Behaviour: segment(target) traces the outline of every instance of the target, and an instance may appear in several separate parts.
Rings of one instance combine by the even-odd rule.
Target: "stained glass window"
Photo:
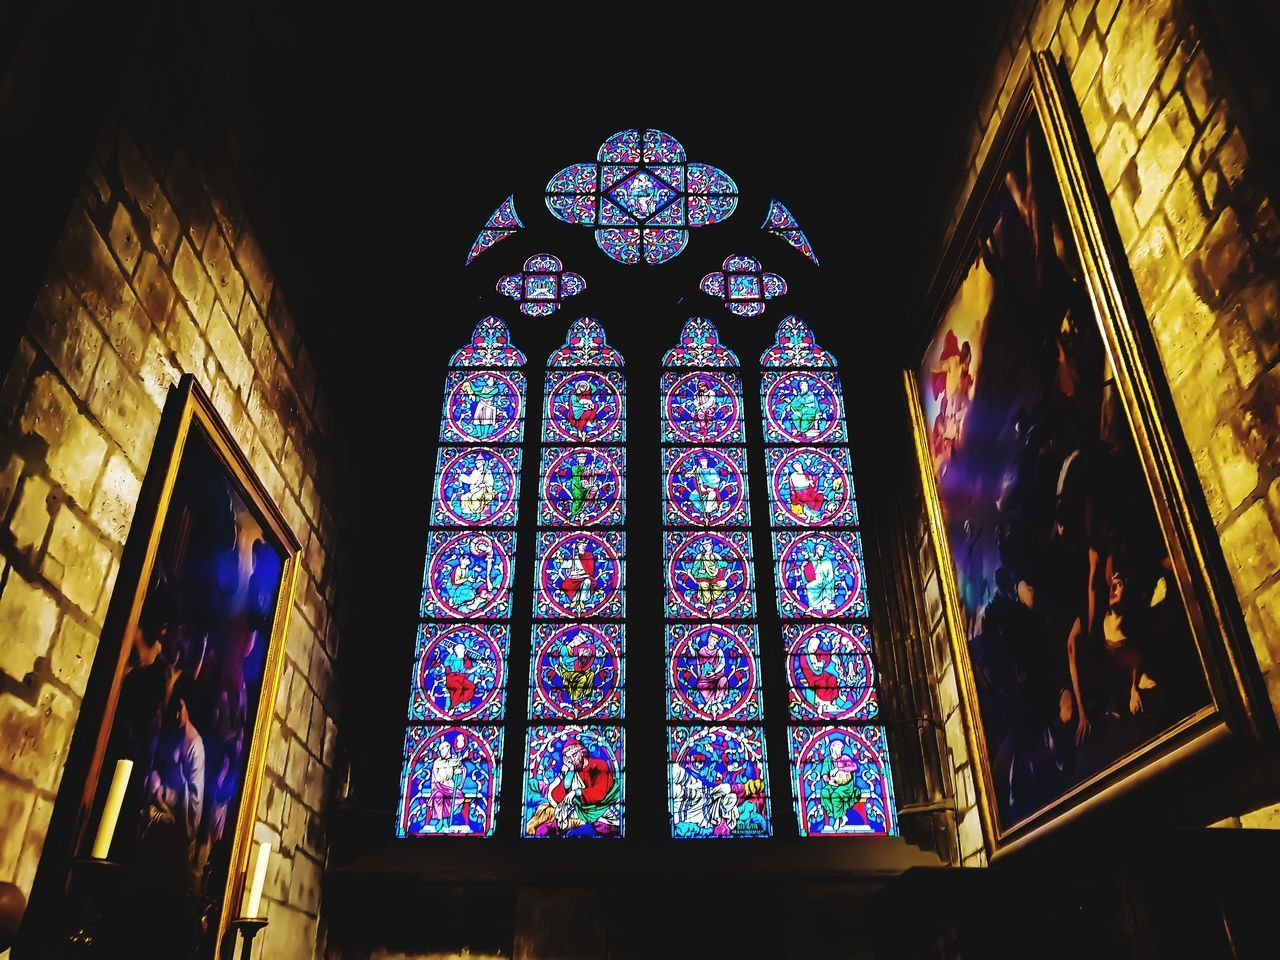
[[[721,299],[729,311],[740,316],[755,316],[765,312],[765,301],[787,293],[787,283],[780,275],[764,270],[759,260],[744,255],[731,255],[722,263],[722,269],[705,275],[700,282],[700,288],[703,292]]]
[[[467,266],[478,256],[499,242],[513,235],[524,227],[514,209],[514,195],[507,198],[493,211],[470,248],[466,260]]]
[[[524,415],[524,356],[510,342],[506,325],[494,316],[478,322],[468,343],[454,353],[447,376],[427,547],[417,641],[415,649],[396,830],[399,836],[488,836],[493,833],[499,795],[510,642],[510,612]]]
[[[549,358],[544,402],[529,687],[528,716],[535,725],[527,730],[521,835],[528,837],[615,838],[624,832],[625,604],[626,537],[622,529],[626,502],[625,389],[621,355],[608,344],[602,326],[590,317],[574,321],[564,342]]]
[[[794,315],[781,322],[775,343],[762,356],[761,396],[776,589],[789,692],[789,754],[793,799],[801,836],[895,834],[897,830],[885,729],[879,724],[875,663],[857,506],[851,474],[842,392],[833,356],[816,344],[812,331]]]
[[[669,806],[672,835],[679,838],[766,837],[772,834],[765,753],[755,581],[750,522],[741,383],[737,357],[720,343],[715,325],[702,317],[686,322],[677,344],[665,354],[661,385],[660,436],[662,444],[666,682]]]
[[[563,300],[586,290],[586,282],[579,274],[563,270],[561,259],[549,254],[535,254],[525,261],[522,272],[505,275],[498,280],[496,287],[497,292],[519,301],[519,311],[527,316],[546,316],[558,310]]]
[[[600,146],[596,162],[574,163],[558,172],[546,186],[546,204],[553,215],[564,222],[594,228],[597,245],[611,258],[623,264],[660,264],[677,256],[688,243],[689,230],[726,220],[736,210],[738,185],[723,171],[706,163],[688,162],[684,147],[670,135],[656,130],[628,129],[613,135]]]
[[[762,228],[768,232],[781,238],[813,262],[816,267],[819,262],[806,235],[788,209],[778,199],[772,199]]]

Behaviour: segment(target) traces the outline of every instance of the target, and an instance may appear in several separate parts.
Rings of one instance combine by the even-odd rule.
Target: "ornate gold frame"
[[[1276,727],[1247,636],[1237,598],[1185,442],[1141,302],[1137,295],[1069,86],[1050,53],[1034,54],[1014,96],[929,293],[925,343],[934,335],[941,311],[956,285],[1016,136],[1029,123],[1040,122],[1083,268],[1088,289],[1186,607],[1213,702],[1022,821],[1004,828],[999,825],[956,580],[933,471],[929,437],[914,371],[904,370],[904,383],[929,527],[936,553],[945,618],[958,681],[967,744],[972,758],[988,857],[1006,855],[1042,833],[1099,806],[1235,732],[1258,738],[1272,735]]]
[[[118,583],[106,618],[94,671],[99,690],[87,692],[68,764],[68,779],[75,766],[84,765],[79,800],[66,853],[83,856],[124,675],[133,634],[142,609],[179,469],[191,431],[199,431],[285,555],[280,588],[268,648],[222,902],[214,956],[234,954],[234,943],[229,951],[223,949],[232,915],[240,903],[248,860],[283,659],[284,642],[299,570],[301,545],[202,388],[189,373],[172,387],[122,562]],[[50,850],[57,859],[62,851]]]

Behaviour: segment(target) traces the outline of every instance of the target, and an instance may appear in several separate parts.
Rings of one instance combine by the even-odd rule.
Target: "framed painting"
[[[1158,359],[1070,93],[1048,54],[1033,58],[988,156],[929,297],[925,339],[916,368],[904,374],[925,496],[989,855],[1007,852],[1040,832],[1098,805],[1234,730],[1258,736],[1267,723],[1256,671],[1235,598]]]
[[[52,830],[41,869],[66,875],[66,859],[88,856],[117,761],[133,763],[108,855],[118,866],[120,896],[105,937],[118,938],[136,956],[228,957],[227,929],[239,910],[300,553],[298,542],[199,385],[188,375],[171,390],[105,624],[90,689],[79,719],[59,802],[71,811],[60,838]]]

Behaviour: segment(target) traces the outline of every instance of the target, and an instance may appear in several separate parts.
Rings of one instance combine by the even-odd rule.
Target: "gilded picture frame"
[[[189,955],[218,958],[235,955],[229,922],[239,915],[283,660],[284,643],[299,570],[301,545],[206,393],[189,373],[171,388],[112,597],[33,894],[27,934],[35,944],[61,938],[75,908],[77,859],[88,858],[117,758],[136,760],[109,857],[120,864],[120,914],[149,889],[153,897],[173,881],[190,885],[170,926],[182,933],[172,948]],[[150,955],[165,945],[138,948],[127,919],[101,931],[102,942]],[[163,908],[151,903],[152,927],[164,926]],[[145,670],[162,670],[155,683],[137,682]],[[60,907],[63,887],[72,890],[73,905]]]
[[[1069,83],[1049,53],[1033,55],[980,172],[927,299],[924,344],[903,379],[927,513],[988,857],[1003,856],[1234,734],[1263,739],[1274,733],[1274,722],[1213,525],[1186,445],[1143,307],[1134,286]],[[1099,388],[1091,450],[1102,447],[1101,435],[1120,437],[1101,460],[1136,457],[1131,487],[1152,510],[1154,543],[1129,543],[1097,517],[1107,512],[1084,494],[1071,495],[1072,461],[1088,462],[1065,443],[1052,459],[1053,431],[1037,421],[1041,407],[1014,406],[1037,389],[990,386],[1004,374],[1027,383],[1032,378],[1007,366],[1018,347],[994,351],[996,371],[978,372],[979,352],[990,338],[1035,340],[1017,325],[1033,314],[1003,304],[1003,327],[995,323],[999,292],[973,306],[973,288],[1000,288],[999,206],[1024,218],[1035,248],[1039,198],[1027,187],[1038,162],[1054,189],[1040,189],[1064,222],[1050,244],[1081,293],[1074,319],[1069,305],[1062,316],[1054,383],[1039,390],[1083,405],[1080,372],[1066,353],[1093,337]],[[1163,604],[1177,630],[1158,636],[1188,637],[1179,670],[1147,670],[1141,628]],[[1036,573],[1019,573],[1016,504],[1021,472],[1030,477],[1042,471],[1038,495],[1028,479],[1027,502],[1039,495],[1050,522],[1028,511],[1030,536],[1020,555]],[[1044,667],[1030,666],[1012,643],[1024,615],[1055,641]],[[1086,575],[1081,582],[1045,575],[1045,543],[1065,554],[1075,515],[1085,552],[1066,568]],[[1147,591],[1125,607],[1125,592],[1137,589],[1140,546],[1148,557]],[[1027,711],[1029,679],[1043,673],[1043,703]],[[965,434],[981,378],[985,406]],[[1093,485],[1110,497],[1103,468],[1094,468]],[[1063,599],[1048,615],[1042,610],[1057,592]],[[1096,687],[1080,680],[1082,674],[1102,677]],[[1086,313],[1097,324],[1079,326],[1071,328]],[[976,331],[975,343],[963,339],[964,328]],[[986,499],[966,491],[999,491]],[[1024,298],[1019,308],[1041,306]]]

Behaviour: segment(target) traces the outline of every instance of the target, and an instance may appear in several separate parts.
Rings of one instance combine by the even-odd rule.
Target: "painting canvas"
[[[1138,760],[1210,712],[1213,703],[1177,561],[1171,554],[1131,421],[1133,408],[1114,367],[1050,146],[1028,93],[1020,122],[1010,124],[1004,151],[994,150],[988,190],[953,256],[954,267],[936,302],[931,335],[912,380],[918,403],[918,446],[927,465],[926,485],[936,492],[949,576],[971,724],[986,790],[990,832],[1000,839]]]
[[[114,678],[106,717],[81,717],[101,744],[99,775],[85,784],[86,804],[99,810],[117,760],[132,760],[133,766],[109,857],[121,866],[121,883],[142,896],[130,899],[120,923],[152,941],[138,946],[144,954],[213,957],[229,918],[236,915],[278,676],[282,638],[296,571],[297,544],[234,446],[206,398],[190,378],[172,394],[166,417],[179,423],[173,442],[159,441],[147,484],[164,492],[153,511],[145,491],[128,548],[146,547],[141,566],[121,575],[112,607],[125,612],[120,648],[104,634],[104,655],[124,663]]]

